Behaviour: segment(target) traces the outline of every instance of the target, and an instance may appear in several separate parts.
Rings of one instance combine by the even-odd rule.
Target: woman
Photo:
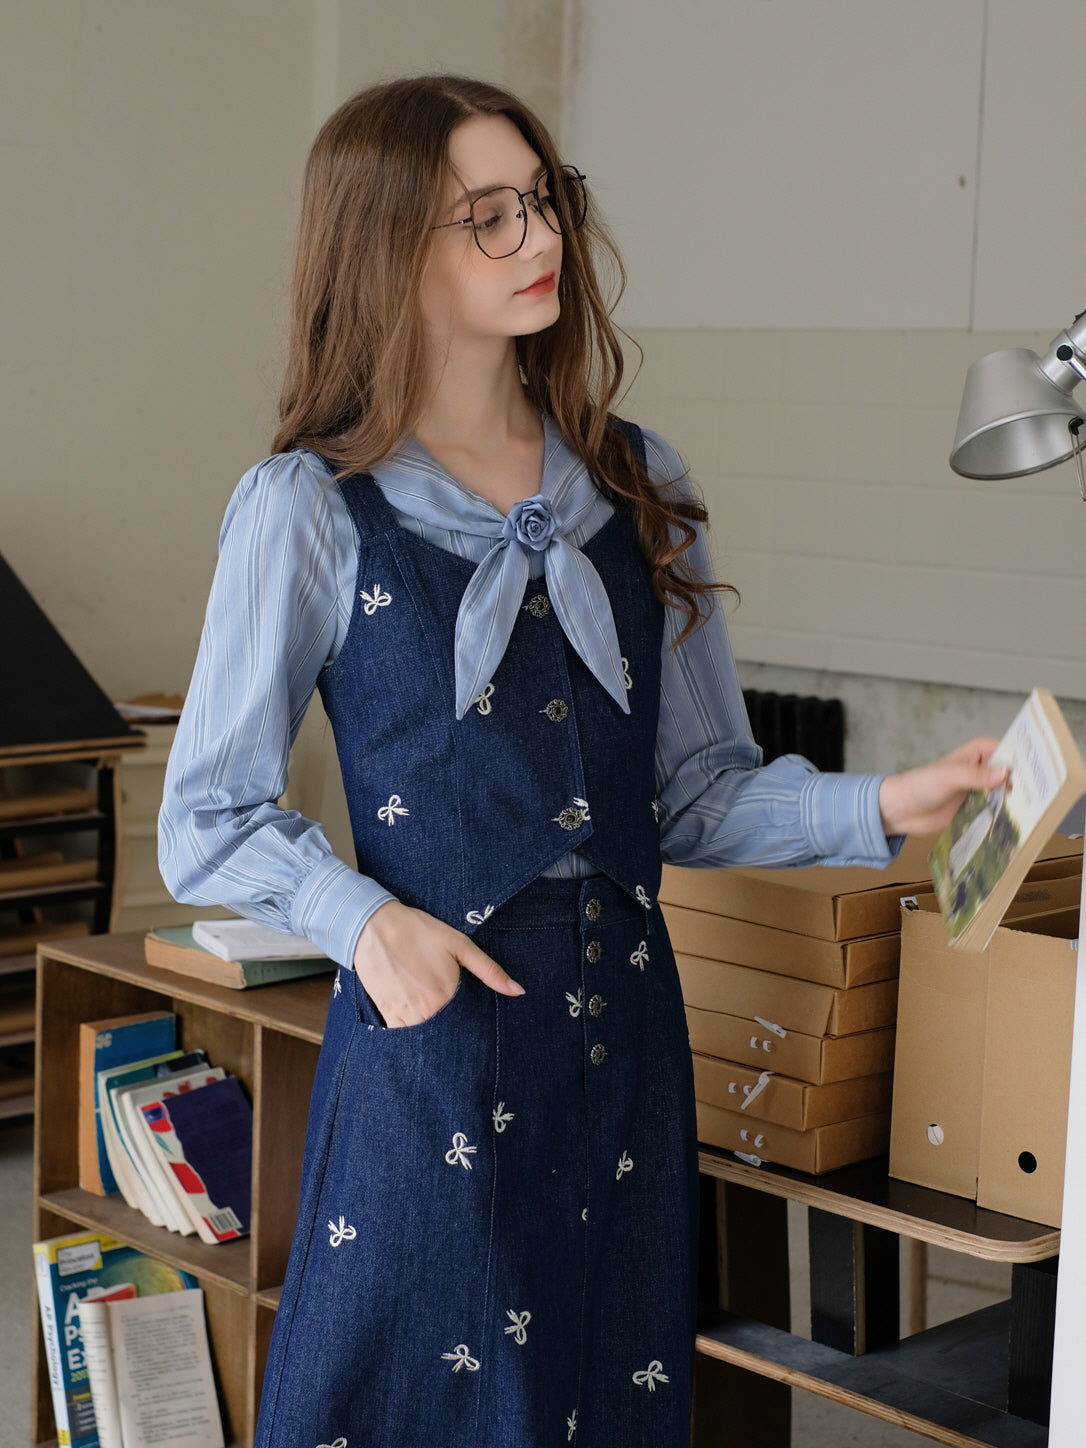
[[[228,509],[200,657],[169,770],[161,833],[162,869],[175,894],[311,936],[339,963],[313,1095],[299,1220],[266,1373],[258,1443],[293,1448],[395,1448],[434,1441],[444,1448],[676,1448],[689,1440],[696,1167],[689,1054],[675,965],[655,900],[661,857],[684,865],[886,863],[903,832],[940,828],[969,789],[989,787],[991,741],[978,741],[935,765],[897,776],[820,776],[794,757],[762,769],[747,726],[696,502],[677,455],[657,437],[611,417],[622,361],[594,269],[594,256],[613,257],[575,168],[564,166],[542,124],[505,91],[460,77],[421,77],[363,91],[328,120],[309,157],[295,282],[292,341],[274,456],[245,476]],[[278,808],[289,747],[316,685],[336,731],[359,869],[334,859],[318,825]]]

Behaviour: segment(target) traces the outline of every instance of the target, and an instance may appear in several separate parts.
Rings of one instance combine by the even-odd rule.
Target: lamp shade
[[[957,473],[970,478],[991,479],[1011,478],[1039,471],[1071,458],[1075,448],[1068,424],[1085,416],[1072,397],[1069,389],[1080,379],[1071,372],[1068,388],[1059,386],[1043,371],[1037,354],[1027,348],[1013,348],[990,353],[974,361],[968,370],[950,464]]]

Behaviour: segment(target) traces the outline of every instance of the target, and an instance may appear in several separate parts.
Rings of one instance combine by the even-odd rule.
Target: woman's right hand
[[[418,1025],[438,1013],[456,992],[461,968],[470,971],[491,989],[509,996],[524,995],[524,989],[465,935],[425,912],[390,900],[376,910],[361,932],[354,952],[353,967],[372,1002],[390,1028]]]

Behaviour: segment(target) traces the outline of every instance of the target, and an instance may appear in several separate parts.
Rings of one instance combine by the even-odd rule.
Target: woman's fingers
[[[418,1024],[436,1014],[450,1000],[457,988],[461,968],[469,970],[491,989],[507,995],[523,994],[523,988],[466,936],[432,916],[396,902],[388,902],[375,912],[359,937],[352,963],[367,993],[387,1025],[398,1027]]]
[[[888,835],[937,832],[946,826],[967,795],[974,790],[987,792],[1006,781],[1007,770],[992,768],[989,761],[999,741],[989,738],[980,738],[963,745],[937,761],[899,774],[887,776],[881,786],[879,800],[884,828]]]
[[[460,947],[456,954],[456,958],[462,968],[468,970],[494,991],[511,996],[517,996],[525,993],[523,986],[513,980],[501,966],[472,942],[469,937],[460,935]],[[460,933],[452,932],[455,936]]]

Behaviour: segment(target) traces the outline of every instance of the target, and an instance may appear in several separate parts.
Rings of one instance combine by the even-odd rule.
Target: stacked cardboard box
[[[700,1140],[745,1156],[819,1174],[885,1151],[888,1147],[900,944],[900,898],[932,890],[926,859],[932,840],[915,838],[888,868],[693,871],[666,867],[660,896],[683,982],[693,1057]]]
[[[889,1171],[896,1177],[977,1201],[977,1205],[1053,1226],[1060,1226],[1076,971],[1074,940],[1079,931],[1080,845],[1058,839],[1050,850],[1068,845],[1075,853],[1042,861],[1031,873],[984,952],[968,952],[948,947],[945,927],[931,896],[917,898],[903,915],[898,1044]]]

